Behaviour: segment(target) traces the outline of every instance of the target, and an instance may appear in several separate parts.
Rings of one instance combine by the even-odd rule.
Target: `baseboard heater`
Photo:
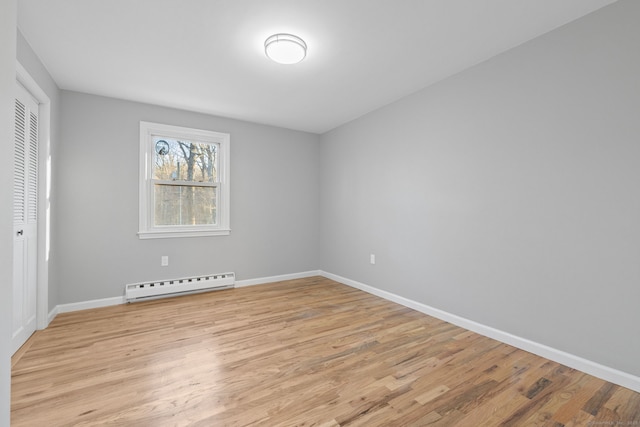
[[[235,275],[232,271],[231,273],[225,273],[205,275],[185,278],[153,281],[127,284],[125,288],[125,298],[126,302],[131,302],[183,294],[225,289],[233,288],[235,285]]]

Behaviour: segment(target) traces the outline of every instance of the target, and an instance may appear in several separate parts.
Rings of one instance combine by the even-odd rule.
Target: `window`
[[[230,234],[229,217],[229,148],[230,138],[229,134],[146,122],[140,122],[140,182],[139,235],[140,239],[172,237],[188,237],[226,235]]]

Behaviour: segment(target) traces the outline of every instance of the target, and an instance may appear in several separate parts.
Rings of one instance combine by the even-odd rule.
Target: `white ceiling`
[[[616,0],[19,0],[18,23],[23,34],[61,89],[65,89],[167,106],[317,133],[322,133],[611,3]],[[266,37],[279,32],[293,33],[303,38],[308,46],[308,57],[299,64],[287,66],[274,63],[264,56],[263,45]]]

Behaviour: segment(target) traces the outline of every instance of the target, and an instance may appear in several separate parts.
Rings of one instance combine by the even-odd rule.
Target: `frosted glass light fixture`
[[[294,64],[303,60],[306,56],[307,46],[303,39],[291,34],[278,33],[268,37],[265,42],[265,54],[272,60],[281,64]]]

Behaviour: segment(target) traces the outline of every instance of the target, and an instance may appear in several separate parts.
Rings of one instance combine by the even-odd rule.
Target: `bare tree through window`
[[[155,225],[203,225],[216,224],[217,204],[217,187],[205,184],[218,182],[218,144],[181,140],[159,137],[154,137],[153,142],[155,147],[162,141],[164,147],[168,146],[168,150],[162,150],[158,149],[154,151],[153,176],[155,182]]]

